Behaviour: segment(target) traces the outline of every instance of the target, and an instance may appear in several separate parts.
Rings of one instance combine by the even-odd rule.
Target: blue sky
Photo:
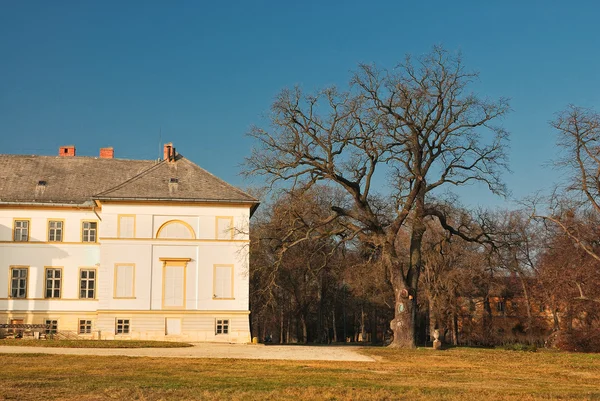
[[[252,143],[245,135],[251,125],[261,123],[275,95],[284,88],[298,84],[309,90],[334,84],[344,86],[358,62],[371,62],[391,68],[407,53],[418,54],[428,52],[435,43],[462,52],[467,66],[481,73],[476,89],[482,96],[511,98],[512,113],[502,122],[511,133],[510,163],[513,173],[504,175],[510,190],[518,198],[550,187],[560,174],[547,166],[557,156],[553,133],[547,122],[569,103],[600,109],[600,5],[592,1],[483,1],[293,2],[271,1],[209,2],[193,1],[2,1],[0,16],[0,153],[56,155],[59,145],[76,144],[78,155],[97,156],[99,147],[114,146],[117,158],[158,158],[160,129],[163,141],[173,141],[180,152],[203,167],[237,186],[248,185],[239,175],[241,163]],[[475,186],[461,191],[465,205],[500,205],[504,203]]]

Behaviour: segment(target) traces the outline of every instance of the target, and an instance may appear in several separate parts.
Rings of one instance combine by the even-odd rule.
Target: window
[[[216,239],[233,239],[234,234],[233,223],[233,217],[229,217],[217,216],[216,219]]]
[[[233,265],[214,265],[214,288],[213,299],[233,299]]]
[[[92,321],[90,320],[80,319],[79,322],[79,328],[78,333],[81,334],[91,334],[92,328]]]
[[[185,282],[185,265],[171,265],[167,263],[164,267],[163,307],[168,308],[180,308],[185,306],[185,298],[184,294]]]
[[[58,333],[57,332],[57,320],[45,320],[45,325],[47,326],[45,332],[48,336],[49,333],[50,335]]]
[[[95,299],[95,291],[96,273],[96,269],[80,269],[80,299]]]
[[[83,222],[82,223],[82,242],[96,242],[97,238],[97,222],[85,221]]]
[[[45,298],[61,298],[61,288],[62,274],[62,270],[58,268],[46,268],[45,291]]]
[[[14,241],[23,242],[25,242],[29,240],[29,220],[15,220],[14,223],[14,235],[13,237]]]
[[[50,220],[48,223],[48,241],[51,242],[62,242],[63,238],[63,221],[54,220]]]
[[[11,289],[10,296],[13,298],[27,298],[27,289],[28,269],[26,266],[21,268],[11,268]]]
[[[181,333],[182,319],[178,318],[166,318],[165,323],[165,334],[168,335],[180,335]]]
[[[223,320],[219,319],[217,320],[216,321],[216,333],[217,335],[222,334],[228,334],[229,328],[229,320]]]
[[[172,220],[165,223],[158,229],[156,237],[158,238],[179,239],[195,239],[195,235],[194,231],[191,226],[187,223],[182,221],[176,220]]]
[[[124,265],[119,264],[115,266],[115,273],[114,294],[114,298],[130,298],[134,297],[134,275],[135,269],[134,265]]]
[[[116,319],[116,323],[115,334],[129,334],[130,330],[130,320],[128,319]]]
[[[135,215],[119,215],[118,218],[118,234],[117,232],[119,238],[135,238]]]
[[[496,304],[496,308],[498,312],[504,312],[505,310],[505,302],[503,301],[498,301]]]

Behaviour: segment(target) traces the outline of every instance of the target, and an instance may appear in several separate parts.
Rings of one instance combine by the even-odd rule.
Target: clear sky
[[[225,180],[242,187],[247,184],[239,175],[241,159],[249,154],[250,139],[244,136],[251,124],[260,124],[275,95],[283,88],[299,84],[308,90],[334,84],[344,85],[358,62],[372,62],[392,68],[408,53],[417,55],[429,51],[434,43],[463,53],[467,67],[481,72],[478,94],[493,97],[510,97],[513,111],[503,122],[511,134],[511,173],[504,178],[516,198],[550,187],[559,174],[545,165],[556,157],[554,135],[547,122],[569,103],[600,109],[600,3],[593,1],[294,1],[257,1],[221,2],[185,1],[31,1],[1,0],[0,5],[0,153],[57,155],[59,145],[76,144],[78,155],[97,156],[99,147],[114,146],[116,158],[156,158],[159,154],[159,132],[162,127],[162,141],[172,141],[182,154]],[[466,204],[499,205],[503,202],[488,195],[478,186],[461,191]]]

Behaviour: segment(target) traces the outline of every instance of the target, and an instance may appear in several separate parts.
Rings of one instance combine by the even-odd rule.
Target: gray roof
[[[256,199],[216,177],[179,154],[174,162],[146,160],[109,159],[90,157],[80,157],[0,155],[0,203],[9,203],[85,204],[97,200],[156,200],[224,202],[258,204]],[[38,185],[39,181],[45,181],[46,185]]]

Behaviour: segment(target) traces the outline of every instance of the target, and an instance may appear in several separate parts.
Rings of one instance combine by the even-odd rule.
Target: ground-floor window
[[[57,320],[51,320],[47,319],[46,321],[45,319],[45,325],[47,326],[45,332],[47,334],[56,334],[57,332]]]
[[[217,335],[222,334],[228,334],[229,330],[229,320],[227,319],[217,319],[216,322],[216,333]]]
[[[92,321],[90,320],[80,319],[79,322],[79,334],[90,334],[92,331]]]
[[[116,325],[115,334],[129,334],[130,332],[130,320],[128,319],[116,319]]]

